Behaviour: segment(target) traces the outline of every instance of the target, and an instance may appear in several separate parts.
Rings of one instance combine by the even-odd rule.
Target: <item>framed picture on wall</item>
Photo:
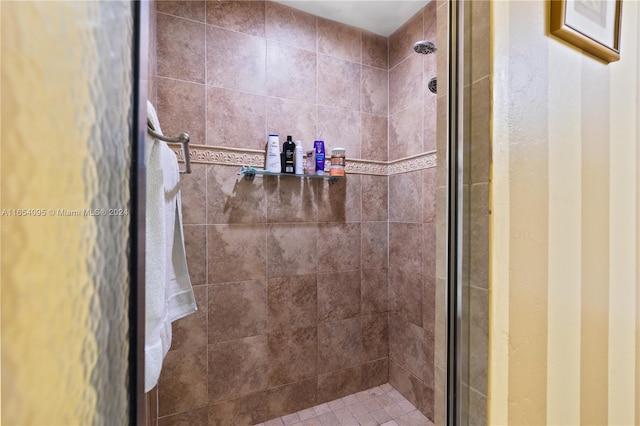
[[[622,5],[622,0],[550,0],[550,30],[552,34],[599,58],[608,63],[620,60],[620,36]]]

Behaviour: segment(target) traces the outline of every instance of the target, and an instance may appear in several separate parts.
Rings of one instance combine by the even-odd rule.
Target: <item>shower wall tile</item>
[[[355,270],[359,270],[361,263],[361,245],[360,241],[361,223],[327,224],[318,224],[318,272],[331,272]]]
[[[354,110],[360,110],[360,95],[361,67],[359,63],[347,61],[347,60],[324,55],[318,55],[318,104]]]
[[[238,174],[238,168],[230,166],[208,166],[207,173],[207,207],[208,223],[212,225],[265,223],[267,215],[267,207],[266,194],[262,180],[248,181]]]
[[[429,40],[436,43],[437,37],[437,1],[430,1],[423,9],[424,40]]]
[[[315,16],[281,4],[271,1],[266,1],[266,38],[299,48],[312,51],[316,50],[316,18]]]
[[[386,116],[388,112],[388,100],[389,96],[388,81],[388,77],[389,73],[385,70],[366,66],[362,66],[362,77],[361,110],[364,112]]]
[[[285,414],[292,413],[314,406],[317,400],[316,396],[317,384],[318,380],[315,376],[314,378],[270,389],[266,393],[265,398],[266,404],[264,413],[267,416],[256,421],[265,421]]]
[[[264,279],[266,271],[266,229],[264,225],[209,225],[207,231],[208,275],[208,284],[245,281],[255,279]]]
[[[318,52],[324,54],[354,62],[359,63],[361,62],[362,39],[361,30],[353,27],[323,18],[318,18]]]
[[[158,118],[161,125],[163,134],[173,136],[183,133],[188,133],[190,137],[190,143],[197,144],[205,144],[205,86],[201,84],[181,81],[164,78],[157,78],[157,84],[158,88],[156,108],[158,112]]]
[[[361,265],[362,269],[380,269],[388,267],[388,222],[365,222],[361,224],[362,263]]]
[[[470,287],[469,317],[469,385],[483,395],[487,395],[488,343],[488,324],[489,320],[488,309],[489,301],[488,290]]]
[[[395,175],[389,177],[389,220],[393,222],[421,222],[423,215],[422,209],[423,207],[423,196],[422,191],[423,171],[414,171]]]
[[[162,373],[158,382],[158,397],[159,417],[190,410],[203,406],[207,404],[207,349],[205,345],[201,347],[169,351],[164,359]]]
[[[200,23],[164,14],[158,12],[157,17],[158,30],[157,35],[157,77],[166,77],[199,83],[205,83],[205,64],[203,60],[204,56],[205,25]]]
[[[267,41],[267,53],[266,64],[267,70],[266,91],[268,95],[278,97],[314,103],[316,102],[316,87],[317,55],[313,52],[288,46],[277,42]]]
[[[268,322],[269,332],[272,332],[301,327],[308,327],[317,325],[317,275],[315,274],[270,278],[268,282]]]
[[[429,418],[433,418],[433,389],[426,386],[423,382],[401,366],[392,360],[390,360],[389,371],[389,383],[411,402],[415,406]]]
[[[267,336],[263,335],[209,345],[208,350],[208,369],[209,403],[211,404],[267,389],[267,357],[268,351]]]
[[[208,423],[208,412],[209,410],[207,406],[197,409],[185,412],[164,417],[158,419],[158,426],[184,426],[188,425],[199,426],[206,426]]]
[[[389,160],[391,161],[418,154],[423,152],[422,146],[423,128],[422,120],[423,118],[423,105],[418,103],[396,114],[390,116],[389,131]]]
[[[243,282],[209,286],[208,317],[209,328],[208,333],[208,343],[214,343],[254,336],[267,333],[267,300],[266,284],[260,280]]]
[[[435,223],[436,219],[436,190],[437,186],[436,177],[437,168],[431,168],[423,171],[424,180],[423,183],[423,223]]]
[[[201,22],[205,23],[205,1],[203,0],[178,1],[158,0],[156,3],[158,12],[164,13]]]
[[[491,15],[490,8],[490,1],[478,1],[471,4],[471,36],[473,44],[473,60],[471,64],[471,81],[474,82],[490,74],[490,62],[491,58],[490,49],[490,43],[486,43],[490,40],[490,20],[486,18]],[[481,103],[478,105],[487,105],[489,104]]]
[[[208,310],[207,293],[207,286],[195,286],[193,290],[198,310],[194,313],[178,320],[172,323],[172,341],[170,351],[205,346],[208,344],[207,331],[207,314]]]
[[[473,83],[471,89],[471,96],[474,103],[478,103],[482,107],[473,108],[471,114],[471,138],[474,142],[471,146],[471,183],[478,183],[489,182],[489,174],[491,159],[490,127],[491,123],[490,117],[491,91],[491,87],[490,78],[487,76]]]
[[[265,31],[265,1],[215,1],[207,1],[206,6],[206,20],[208,24],[234,31],[245,33],[260,37],[264,37]]]
[[[407,271],[414,271],[421,272],[423,265],[423,241],[422,224],[404,223],[397,223],[391,222],[389,225],[389,266],[392,268]]]
[[[332,184],[325,182],[321,182],[318,197],[318,220],[321,222],[360,222],[362,215],[361,208],[362,204],[361,183],[361,175],[351,175],[346,179],[342,179]]]
[[[318,403],[322,403],[331,401],[357,392],[365,388],[360,385],[363,379],[362,368],[359,366],[318,375]]]
[[[423,289],[422,305],[423,319],[422,323],[426,333],[427,333],[427,343],[433,348],[435,338],[435,331],[437,327],[436,322],[436,300],[437,296],[436,283],[436,277],[423,276],[423,281],[424,284]],[[433,367],[433,355],[432,353],[431,363]],[[434,352],[432,348],[430,352]]]
[[[354,271],[327,273],[318,273],[318,280],[317,288],[318,300],[318,322],[325,322],[342,320],[356,317],[360,315],[361,301],[361,285],[360,281],[361,277],[359,269]]]
[[[424,272],[426,276],[436,278],[436,224],[433,222],[423,223],[424,247]]]
[[[361,272],[361,313],[365,315],[377,313],[383,313],[388,311],[388,270],[386,269],[363,269]]]
[[[303,150],[313,149],[313,141],[317,134],[317,106],[311,103],[279,98],[268,98],[266,111],[267,117],[267,129],[266,133],[270,134],[272,133],[279,134],[281,143],[286,140],[286,135],[291,135],[294,141],[298,140],[302,141]],[[264,149],[264,143],[266,140],[263,135],[260,141],[263,146],[259,149]]]
[[[389,358],[385,357],[375,361],[368,363],[362,365],[362,382],[361,389],[368,389],[385,384],[389,382]]]
[[[259,94],[266,94],[266,43],[265,39],[210,26],[207,26],[206,37],[206,50],[207,72],[206,81],[208,85],[232,89]]]
[[[366,113],[361,113],[361,157],[371,160],[383,161],[387,161],[388,123],[388,117],[381,115],[374,115]]]
[[[362,337],[362,348],[361,359],[363,363],[373,361],[387,357],[389,352],[388,341],[388,315],[385,313],[361,317]]]
[[[389,309],[392,314],[419,327],[423,327],[423,291],[424,281],[422,273],[414,271],[407,271],[391,268],[389,272]]]
[[[389,75],[389,114],[395,114],[415,104],[421,104],[423,100],[423,77],[424,65],[422,56],[415,53],[396,67],[390,70]]]
[[[268,336],[268,375],[269,387],[273,387],[288,383],[296,382],[308,378],[317,376],[317,326],[302,328],[271,333]]]
[[[360,361],[362,349],[362,330],[360,318],[353,318],[335,322],[318,324],[318,369],[319,373],[326,373],[358,365]]]
[[[425,334],[423,329],[396,316],[391,313],[389,325],[389,355],[392,360],[400,365],[418,379],[423,380],[424,374],[425,357],[424,350]]]
[[[183,232],[185,244],[185,251],[188,268],[191,282],[193,286],[203,285],[207,283],[207,272],[206,243],[206,225],[183,225]]]
[[[382,176],[363,175],[361,178],[362,180],[362,193],[366,195],[366,205],[363,205],[362,214],[362,221],[388,221],[388,177]]]
[[[206,224],[206,210],[207,166],[192,163],[191,174],[182,174],[180,181],[180,185],[183,220],[183,224]]]
[[[362,33],[362,64],[368,66],[379,68],[387,71],[389,67],[388,64],[388,41],[386,37],[363,30]]]
[[[489,195],[489,182],[475,184],[471,186],[470,200],[470,225],[471,230],[469,239],[470,245],[469,266],[470,281],[470,285],[476,287],[488,290],[489,271],[488,267],[489,263],[489,252],[487,249],[489,246],[489,210],[490,206]]]
[[[318,108],[318,138],[324,140],[325,144],[325,153],[331,154],[331,148],[341,147],[346,149],[347,162],[349,157],[356,158],[361,158],[360,135],[360,112],[353,110],[349,110],[320,105]]]
[[[389,66],[391,70],[393,68],[408,56],[415,55],[413,48],[414,43],[423,39],[423,14],[422,9],[413,16],[402,26],[389,37]]]
[[[264,181],[265,190],[268,195],[267,208],[267,215],[269,223],[315,222],[317,220],[318,211],[316,203],[317,182],[308,179],[290,178],[283,177],[278,179],[269,179]],[[291,241],[297,238],[293,235],[289,235]]]
[[[214,87],[206,87],[206,106],[207,112],[206,117],[207,145],[263,150],[266,142],[267,116],[267,98],[259,95]]]
[[[317,227],[311,224],[270,224],[267,235],[267,254],[258,259],[264,259],[266,256],[268,274],[269,278],[296,275],[315,274],[318,270],[318,247],[316,243],[319,233]]]

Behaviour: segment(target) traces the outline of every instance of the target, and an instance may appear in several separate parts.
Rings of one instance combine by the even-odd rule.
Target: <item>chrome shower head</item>
[[[424,40],[423,41],[419,41],[414,44],[413,47],[414,51],[418,53],[425,54],[429,54],[434,53],[437,49],[434,43]]]

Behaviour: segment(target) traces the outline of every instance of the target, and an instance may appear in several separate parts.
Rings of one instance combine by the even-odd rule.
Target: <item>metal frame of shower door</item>
[[[449,77],[448,92],[448,121],[447,126],[448,140],[447,173],[448,171],[447,226],[447,339],[446,424],[452,426],[460,424],[461,403],[461,324],[462,280],[463,196],[461,185],[463,181],[463,127],[463,69],[463,59],[464,47],[463,30],[464,26],[462,0],[450,0],[449,7],[448,73]]]

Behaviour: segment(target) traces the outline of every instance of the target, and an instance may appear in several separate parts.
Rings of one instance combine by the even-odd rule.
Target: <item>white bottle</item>
[[[267,156],[266,163],[265,167],[268,172],[275,173],[281,173],[281,160],[280,151],[279,136],[276,134],[270,134],[268,138],[267,151]]]
[[[295,174],[300,175],[304,174],[303,167],[303,150],[302,143],[299,139],[295,144],[296,144],[295,149]]]

